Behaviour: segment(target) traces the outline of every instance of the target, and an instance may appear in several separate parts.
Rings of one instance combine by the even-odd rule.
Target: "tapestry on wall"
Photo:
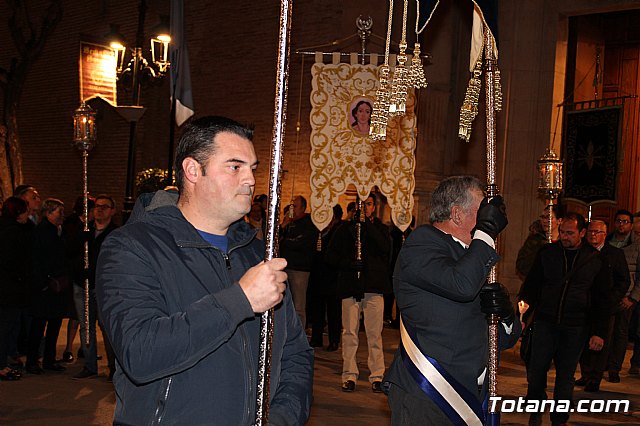
[[[571,111],[566,114],[565,141],[565,196],[582,200],[587,203],[599,200],[615,200],[617,149],[620,137],[620,128],[623,114],[621,106],[610,107],[576,111]]]
[[[339,196],[345,193],[350,183],[354,185],[361,199],[365,199],[374,186],[378,187],[381,193],[386,196],[394,224],[403,231],[410,225],[414,201],[413,196],[414,186],[416,117],[414,112],[415,96],[411,90],[408,97],[406,115],[389,119],[386,141],[374,141],[369,138],[370,117],[378,84],[378,67],[374,65],[350,64],[343,63],[325,64],[317,61],[312,67],[312,89],[310,97],[312,108],[310,115],[311,133],[310,137],[311,149],[310,157],[311,173],[310,179],[311,191],[310,204],[313,223],[321,230],[328,225],[332,217],[332,207],[338,203]]]

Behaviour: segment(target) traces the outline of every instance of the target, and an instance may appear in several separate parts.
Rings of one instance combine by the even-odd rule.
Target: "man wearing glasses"
[[[82,370],[72,377],[76,380],[86,379],[97,376],[98,372],[97,361],[96,318],[95,278],[97,261],[101,246],[108,234],[118,227],[112,220],[116,210],[115,200],[108,195],[102,194],[95,197],[94,220],[89,223],[89,233],[87,237],[89,244],[89,267],[87,275],[89,280],[89,346],[85,345],[86,326],[83,313],[85,312],[84,287],[74,286],[74,301],[80,317],[81,345],[84,355],[85,364]],[[107,336],[103,332],[103,338],[108,359],[109,373],[109,381],[111,381],[115,370],[115,357]]]
[[[607,320],[607,330],[602,350],[596,351],[587,348],[583,351],[580,361],[582,377],[575,382],[576,385],[583,386],[586,392],[598,392],[605,368],[606,369],[611,347],[611,341],[617,312],[628,289],[630,281],[629,272],[625,256],[622,250],[605,243],[607,227],[604,221],[594,220],[589,223],[587,234],[587,240],[590,245],[598,250],[611,269],[612,279],[612,286],[610,292],[611,314]],[[619,381],[618,373],[609,370],[609,381],[616,382],[615,377]]]
[[[634,241],[632,234],[632,227],[633,223],[632,218],[632,213],[624,209],[622,209],[617,211],[615,215],[614,226],[615,230],[607,236],[606,241],[615,247],[619,248],[623,248],[631,245]]]

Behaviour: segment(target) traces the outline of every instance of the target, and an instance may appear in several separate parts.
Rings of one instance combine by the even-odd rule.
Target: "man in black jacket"
[[[502,320],[498,327],[501,350],[516,343],[520,333],[520,322],[515,320],[514,310],[505,287],[498,285],[485,285],[490,270],[499,258],[494,247],[494,240],[507,224],[505,207],[501,197],[484,198],[482,182],[471,176],[454,176],[443,180],[434,190],[431,201],[430,218],[431,225],[423,225],[415,229],[407,239],[399,254],[394,271],[394,288],[401,315],[401,344],[385,379],[385,389],[388,394],[393,425],[414,425],[483,424],[482,402],[487,394],[486,371],[489,349],[485,314],[497,314]]]
[[[286,287],[285,260],[278,257],[264,262],[265,244],[242,218],[250,210],[255,183],[254,173],[258,162],[252,142],[253,131],[232,120],[221,117],[202,117],[187,124],[177,147],[175,166],[179,196],[170,191],[158,191],[151,199],[143,197],[126,225],[111,233],[102,246],[98,264],[96,289],[99,312],[117,357],[117,369],[113,380],[116,390],[115,424],[143,425],[152,424],[225,425],[233,426],[255,424],[259,358],[260,314],[274,307],[269,400],[269,425],[304,424],[308,418],[312,394],[313,351],[309,346]]]
[[[580,360],[580,368],[582,377],[575,382],[576,385],[585,386],[584,390],[588,392],[598,392],[603,373],[606,368],[611,346],[611,342],[615,317],[614,313],[616,308],[625,296],[630,284],[630,278],[629,271],[623,250],[615,247],[605,242],[607,227],[603,221],[594,220],[589,223],[587,234],[587,242],[599,251],[603,259],[608,264],[612,277],[612,286],[610,290],[611,314],[607,320],[607,329],[602,350],[596,352],[585,347]],[[613,374],[609,372],[610,379]]]
[[[89,252],[89,267],[86,273],[89,283],[89,301],[88,305],[89,327],[89,346],[85,344],[86,340],[85,297],[84,279],[75,279],[73,288],[75,308],[79,318],[81,335],[81,346],[84,356],[84,365],[82,370],[72,377],[77,380],[94,377],[98,374],[97,357],[96,322],[97,307],[95,297],[95,275],[97,261],[102,244],[108,235],[118,227],[113,221],[113,217],[116,211],[115,199],[105,194],[99,194],[93,202],[94,220],[89,222],[89,234],[85,237],[88,242]],[[107,336],[103,332],[103,339],[108,360],[109,374],[109,380],[112,380],[115,370],[115,357]]]
[[[361,260],[356,260],[356,240],[358,213],[355,221],[345,223],[337,229],[328,249],[327,262],[338,269],[338,293],[342,300],[342,356],[343,360],[342,379],[342,390],[346,392],[354,392],[359,373],[356,358],[359,341],[360,314],[363,313],[369,354],[368,358],[369,378],[373,392],[382,392],[381,385],[385,369],[382,339],[384,304],[383,294],[391,292],[388,270],[391,244],[388,228],[375,216],[376,198],[372,193],[363,201],[365,218],[360,224],[361,230]]]
[[[598,351],[602,350],[607,331],[610,314],[610,272],[607,264],[596,249],[583,241],[586,231],[586,222],[580,214],[572,212],[565,215],[559,229],[560,242],[542,247],[537,255],[532,268],[523,284],[519,298],[529,304],[535,315],[531,359],[528,366],[528,381],[527,400],[546,400],[547,375],[552,359],[556,369],[554,400],[567,402],[573,399],[573,377],[582,351],[588,341],[589,350]],[[553,425],[566,423],[569,417],[568,412],[551,412],[551,420]],[[530,423],[541,423],[541,413],[532,413]]]
[[[286,272],[295,308],[301,321],[303,328],[306,328],[307,316],[306,308],[307,302],[306,298],[309,278],[316,252],[316,247],[319,234],[308,213],[306,213],[307,203],[304,197],[298,195],[293,200],[292,205],[281,226],[280,233],[280,254],[287,262]]]

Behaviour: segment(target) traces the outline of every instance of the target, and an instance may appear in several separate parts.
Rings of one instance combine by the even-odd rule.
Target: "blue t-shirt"
[[[213,246],[219,249],[224,253],[227,253],[228,245],[228,240],[227,236],[223,236],[209,233],[199,230],[198,229],[199,234],[209,243]]]

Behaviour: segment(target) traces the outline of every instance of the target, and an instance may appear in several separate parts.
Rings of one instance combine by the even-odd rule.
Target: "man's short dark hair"
[[[25,195],[29,190],[35,189],[32,185],[24,184],[20,185],[18,185],[15,189],[13,193],[13,196],[17,197],[21,197]]]
[[[451,215],[451,210],[455,204],[468,211],[473,201],[472,190],[484,191],[485,186],[477,177],[466,175],[460,176],[453,176],[446,178],[439,183],[432,194],[430,206],[430,223],[437,223],[444,222],[450,219]]]
[[[586,221],[584,217],[580,214],[576,212],[569,212],[564,215],[563,220],[564,221],[576,221],[577,223],[577,227],[579,232],[585,229],[586,229]]]
[[[306,210],[307,205],[307,201],[302,195],[298,195],[297,198],[299,198],[301,200],[301,204],[304,210]]]
[[[177,146],[176,151],[174,164],[175,168],[176,184],[181,194],[184,188],[184,173],[182,167],[182,163],[186,158],[190,157],[196,160],[202,168],[202,173],[206,175],[206,162],[215,152],[216,146],[215,139],[218,134],[224,132],[231,133],[251,141],[253,140],[253,129],[228,118],[219,116],[205,116],[192,121],[185,127]]]
[[[625,209],[619,209],[615,214],[614,219],[621,215],[625,215],[629,217],[630,220],[632,220],[633,216],[633,214],[629,211]]]
[[[335,204],[337,205],[333,206],[333,214],[335,218],[340,219],[342,218],[343,214],[343,210],[340,204]]]
[[[116,203],[114,198],[106,194],[99,194],[99,195],[95,197],[95,201],[97,204],[97,201],[101,199],[108,200],[110,203],[112,209],[115,209],[116,207]]]

